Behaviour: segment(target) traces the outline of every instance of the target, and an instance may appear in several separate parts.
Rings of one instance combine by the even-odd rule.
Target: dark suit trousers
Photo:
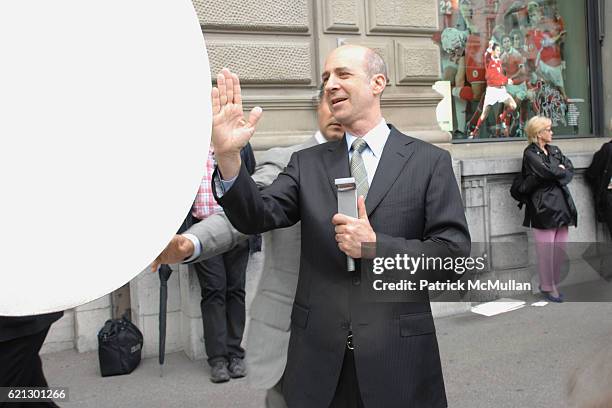
[[[228,360],[232,357],[244,358],[244,350],[241,345],[245,322],[245,275],[249,254],[249,244],[247,240],[239,242],[232,250],[193,265],[200,283],[202,296],[201,309],[203,323],[205,347],[209,364],[213,365],[217,361]]]
[[[42,364],[39,353],[50,327],[48,325],[46,329],[30,335],[13,339],[8,341],[0,342],[0,387],[47,387],[48,385],[43,373]],[[9,403],[4,404],[0,403],[0,407],[9,407],[13,408],[20,407],[58,407],[55,403],[52,402]]]
[[[345,352],[343,363],[337,387],[330,408],[364,408],[360,393],[356,371],[353,351],[347,348]]]

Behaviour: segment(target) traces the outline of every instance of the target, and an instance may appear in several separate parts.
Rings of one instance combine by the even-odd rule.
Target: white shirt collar
[[[368,147],[372,152],[376,158],[380,158],[388,137],[390,133],[390,130],[384,118],[382,118],[380,122],[362,138],[367,142]],[[349,152],[352,144],[356,137],[347,131],[346,133],[347,147]]]
[[[317,143],[320,144],[326,143],[327,141],[324,137],[320,131],[317,131],[314,136],[314,139],[315,137]]]

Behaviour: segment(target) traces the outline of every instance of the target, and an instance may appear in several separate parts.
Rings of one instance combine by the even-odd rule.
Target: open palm
[[[256,124],[262,114],[261,108],[256,107],[250,112],[248,120],[245,120],[242,108],[242,104],[240,84],[237,75],[224,68],[217,76],[217,87],[213,88],[212,93],[213,126],[212,133],[212,141],[216,156],[234,156],[239,155],[241,149],[247,144],[254,133]]]

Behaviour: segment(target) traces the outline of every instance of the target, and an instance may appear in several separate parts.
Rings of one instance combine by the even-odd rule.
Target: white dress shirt
[[[361,138],[367,142],[367,146],[361,153],[365,167],[368,179],[368,186],[371,186],[384,147],[388,138],[390,131],[384,118],[378,124],[365,135]],[[351,147],[353,142],[357,137],[346,131],[347,152],[348,151],[350,161],[352,157]]]

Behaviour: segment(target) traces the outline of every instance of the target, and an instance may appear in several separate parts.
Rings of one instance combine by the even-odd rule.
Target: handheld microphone
[[[353,217],[358,219],[357,200],[357,195],[355,178],[351,177],[347,178],[343,178],[335,179],[335,184],[337,189],[338,209],[338,213]],[[347,257],[347,270],[351,272],[355,271],[355,266],[354,259],[348,256]]]

